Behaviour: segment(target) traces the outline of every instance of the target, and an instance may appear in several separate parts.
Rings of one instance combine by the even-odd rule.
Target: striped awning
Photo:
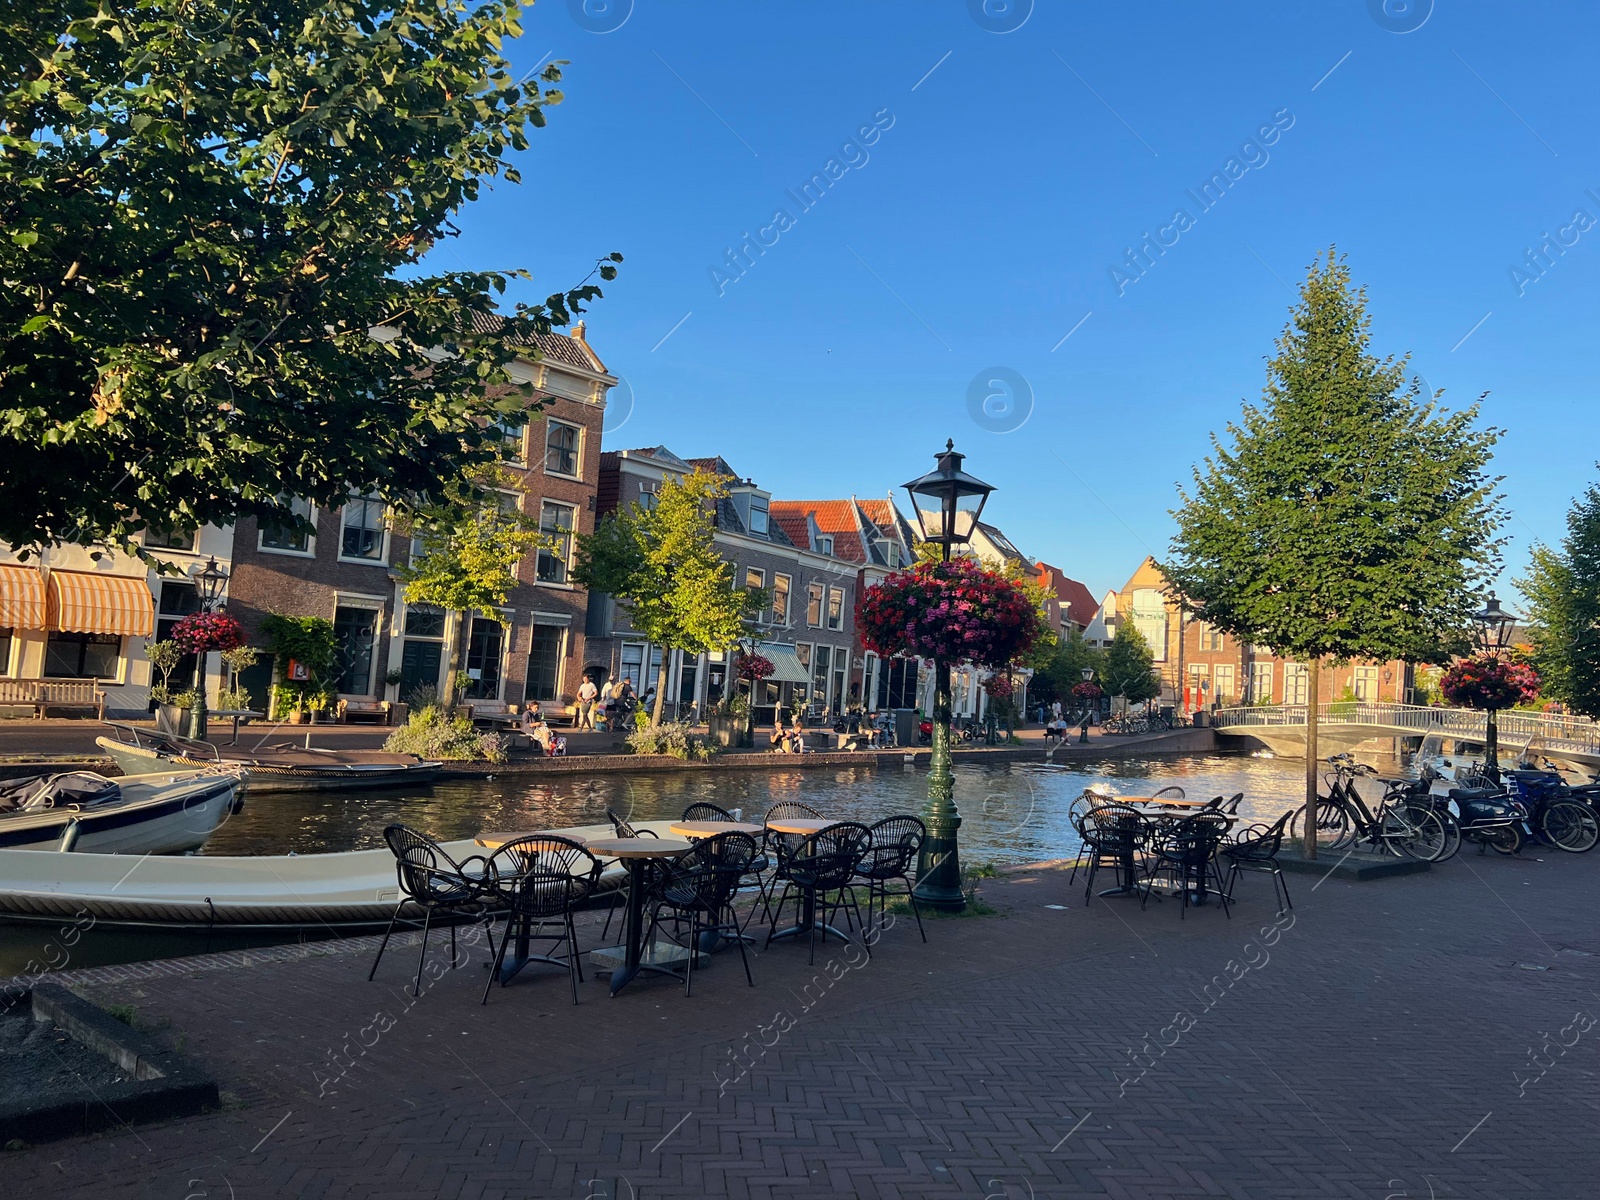
[[[87,572],[52,570],[49,577],[46,628],[53,631],[96,633],[148,637],[155,631],[155,614],[153,597],[145,578]]]
[[[41,630],[45,628],[45,588],[40,572],[34,567],[24,565],[0,564],[0,628]]]

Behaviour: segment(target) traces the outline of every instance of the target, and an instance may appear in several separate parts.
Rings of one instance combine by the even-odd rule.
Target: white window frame
[[[499,431],[502,435],[497,444],[501,453],[500,462],[519,468],[527,467],[527,446],[530,423],[525,409],[518,412],[502,414],[490,422],[490,427]],[[519,435],[513,437],[510,426],[514,423],[520,431]],[[508,450],[514,452],[509,456],[505,454]]]
[[[1381,695],[1381,669],[1374,666],[1357,666],[1353,669],[1352,690],[1358,701],[1365,702],[1376,702]],[[1371,695],[1363,695],[1364,685],[1370,685]]]
[[[845,589],[830,586],[826,590],[826,607],[823,615],[826,628],[831,631],[842,631],[845,626]],[[834,624],[833,607],[834,597],[838,597],[838,622]]]
[[[1257,704],[1263,699],[1271,701],[1275,694],[1275,672],[1274,663],[1270,662],[1255,662],[1251,664],[1250,685],[1250,700]],[[1265,685],[1264,691],[1261,685],[1264,679]]]
[[[1284,683],[1282,704],[1307,704],[1309,699],[1309,669],[1306,664],[1286,662],[1283,665],[1283,675]],[[1291,693],[1299,692],[1298,698],[1293,698]],[[1291,686],[1291,680],[1295,680],[1295,686]]]
[[[577,538],[578,509],[576,505],[541,497],[539,520],[539,528],[542,534],[546,532],[543,522],[545,507],[568,510],[572,517],[566,531],[568,544],[564,560],[563,579],[559,582],[540,579],[538,565],[540,557],[551,552],[542,546],[535,552],[534,582],[536,586],[564,590],[573,590],[575,586],[571,581],[572,562]]]
[[[379,532],[378,555],[374,557],[347,556],[343,549],[343,535],[346,528],[345,508],[351,503],[379,504],[381,513],[385,506],[379,498],[370,496],[352,496],[346,504],[339,509],[339,536],[337,562],[348,564],[387,568],[389,562],[391,533],[386,514]]]
[[[790,612],[792,605],[794,580],[792,575],[780,572],[773,572],[773,617],[774,623],[787,627],[790,622]],[[784,588],[783,593],[784,605],[781,617],[776,607],[777,589],[777,583],[780,579],[784,581]]]
[[[834,557],[834,547],[835,543],[833,535],[821,535],[819,534],[817,538],[817,553],[829,557]]]
[[[808,628],[817,629],[823,628],[826,616],[826,587],[818,581],[807,582],[806,614],[805,619]],[[813,623],[810,616],[811,608],[811,599],[815,592],[818,601],[817,614],[817,620]]]
[[[545,474],[550,477],[581,481],[583,468],[584,438],[585,431],[583,426],[569,421],[547,418],[543,460],[541,465]],[[576,444],[573,453],[576,469],[574,473],[569,473],[551,470],[549,464],[551,431],[558,427],[569,429],[576,433]]]
[[[315,531],[319,511],[317,506],[307,503],[308,512],[307,517],[312,526],[312,531],[307,536],[306,548],[302,550],[266,546],[264,542],[264,529],[258,519],[257,553],[304,558],[315,558],[317,539]],[[294,505],[304,502],[291,498],[290,503],[292,509]]]
[[[652,511],[659,501],[660,480],[642,479],[639,482],[639,494],[636,503],[642,511]]]
[[[771,525],[770,508],[770,502],[762,497],[751,495],[749,501],[751,517],[750,526],[750,533],[765,536],[769,534]],[[755,515],[759,511],[763,517],[763,527],[758,530],[755,526]]]

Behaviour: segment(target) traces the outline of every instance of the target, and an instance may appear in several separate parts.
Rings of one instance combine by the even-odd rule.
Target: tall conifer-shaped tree
[[[1529,602],[1528,624],[1533,647],[1532,661],[1539,673],[1543,695],[1566,703],[1574,712],[1600,718],[1600,486],[1592,485],[1573,504],[1567,516],[1567,534],[1558,550],[1541,544],[1533,549],[1527,578],[1516,581]]]
[[[1477,406],[1450,413],[1406,381],[1406,359],[1377,359],[1371,352],[1365,289],[1352,289],[1348,267],[1333,249],[1312,265],[1271,362],[1261,404],[1246,404],[1181,494],[1170,560],[1162,566],[1180,603],[1218,629],[1309,664],[1305,790],[1308,819],[1301,822],[1307,856],[1315,856],[1320,663],[1357,657],[1436,662],[1461,643],[1480,590],[1499,569],[1504,514],[1490,463],[1500,430],[1479,428]]]

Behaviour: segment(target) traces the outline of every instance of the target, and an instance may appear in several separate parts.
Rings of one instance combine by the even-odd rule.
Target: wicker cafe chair
[[[805,839],[804,835],[783,834],[767,829],[763,837],[764,856],[779,867],[800,848]],[[802,802],[786,801],[773,804],[763,818],[763,823],[775,820],[811,820],[826,821],[824,814]],[[762,883],[760,898],[765,914],[770,915],[771,892],[776,882],[776,876],[770,876]]]
[[[627,820],[608,808],[606,814],[615,831],[615,836],[619,838],[636,838],[641,836],[659,838],[659,834],[647,829],[636,829]],[[617,899],[623,900],[621,905],[625,910],[629,883],[618,889],[613,896],[613,901],[607,912],[607,917],[601,937],[603,942],[608,936],[610,923],[619,905]]]
[[[754,886],[762,896],[765,891],[764,876],[771,866],[771,857],[765,849],[765,837],[757,842],[757,852],[747,865],[741,883],[741,887],[747,882]],[[697,802],[689,805],[684,811],[682,819],[688,821],[734,822],[739,819],[736,814],[709,802]]]
[[[732,822],[736,820],[731,812],[709,802],[697,802],[689,805],[683,812],[682,821],[705,821]]]
[[[885,913],[889,896],[888,883],[899,879],[905,886],[904,893],[917,921],[922,940],[927,942],[911,878],[926,832],[925,824],[918,817],[906,815],[889,817],[870,826],[871,845],[855,869],[855,877],[866,882],[869,919],[873,912],[873,901],[877,900],[880,914]]]
[[[1182,904],[1181,916],[1185,916],[1190,903],[1191,891],[1202,893],[1214,891],[1221,901],[1225,916],[1231,919],[1230,902],[1221,870],[1219,851],[1227,832],[1229,822],[1227,817],[1218,813],[1202,811],[1190,817],[1172,822],[1158,836],[1151,848],[1153,856],[1141,900],[1141,908],[1147,901],[1158,877],[1164,874],[1176,880],[1181,894]],[[1214,877],[1217,885],[1213,890],[1207,881]]]
[[[1085,788],[1069,807],[1068,818],[1070,826],[1076,831],[1081,831],[1082,818],[1091,810],[1114,801],[1114,796],[1108,791],[1098,790],[1092,785]],[[1074,883],[1077,869],[1082,855],[1074,857],[1068,884]]]
[[[1286,880],[1277,859],[1287,824],[1293,815],[1293,810],[1284,813],[1273,825],[1258,824],[1237,832],[1232,841],[1221,847],[1221,856],[1230,862],[1225,890],[1230,899],[1239,875],[1246,870],[1270,873],[1274,878],[1275,900],[1281,887],[1284,909],[1292,909]]]
[[[494,898],[487,882],[488,865],[484,857],[475,855],[457,862],[432,839],[401,824],[387,826],[383,835],[395,858],[400,898],[368,975],[372,981],[402,910],[410,903],[424,910],[423,934],[413,995],[418,997],[432,919],[435,913],[454,918],[467,915],[484,920],[487,928],[494,912]],[[459,967],[455,928],[455,920],[451,921],[451,968]],[[493,932],[489,927],[490,948],[493,952]]]
[[[481,1002],[486,1004],[491,987],[500,976],[506,949],[513,939],[534,938],[550,942],[547,953],[530,955],[527,960],[566,967],[571,982],[574,1004],[578,1003],[578,985],[583,977],[572,910],[592,893],[602,864],[579,843],[556,835],[533,835],[504,844],[488,859],[488,885],[509,916]],[[562,946],[566,952],[558,957],[555,952]],[[559,932],[545,932],[553,924]]]
[[[841,821],[804,838],[798,850],[780,859],[773,879],[785,885],[776,909],[771,911],[766,946],[770,945],[785,904],[793,891],[797,910],[797,922],[804,911],[803,901],[809,897],[815,915],[809,932],[810,948],[809,962],[813,963],[819,923],[826,926],[831,915],[845,909],[848,918],[851,909],[862,928],[866,928],[856,897],[856,870],[872,846],[872,832],[867,826]],[[871,950],[863,938],[863,945],[870,958]]]
[[[1093,896],[1094,880],[1101,867],[1109,867],[1116,872],[1119,887],[1131,889],[1136,885],[1133,875],[1137,868],[1137,856],[1149,840],[1151,826],[1141,813],[1130,806],[1112,803],[1100,805],[1083,814],[1077,825],[1080,839],[1089,857],[1086,887],[1086,902]]]
[[[665,862],[646,901],[650,909],[650,923],[645,939],[646,946],[653,944],[654,934],[667,911],[689,953],[684,976],[686,998],[691,994],[694,965],[700,956],[702,934],[729,935],[738,946],[749,986],[754,984],[744,939],[732,905],[740,883],[758,854],[756,839],[735,830],[698,841],[691,849]],[[686,936],[681,930],[685,920],[688,926]]]

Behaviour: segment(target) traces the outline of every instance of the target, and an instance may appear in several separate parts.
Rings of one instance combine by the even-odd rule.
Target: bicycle
[[[1397,857],[1410,857],[1429,862],[1442,861],[1460,848],[1459,830],[1454,835],[1431,805],[1418,804],[1408,789],[1389,784],[1375,814],[1355,788],[1355,778],[1377,776],[1373,768],[1356,762],[1348,755],[1335,755],[1328,760],[1334,770],[1323,777],[1330,794],[1318,798],[1316,825],[1319,843],[1325,840],[1331,850],[1344,850],[1365,843],[1381,853]],[[1291,819],[1291,830],[1296,838],[1304,837],[1305,807],[1300,807]]]

